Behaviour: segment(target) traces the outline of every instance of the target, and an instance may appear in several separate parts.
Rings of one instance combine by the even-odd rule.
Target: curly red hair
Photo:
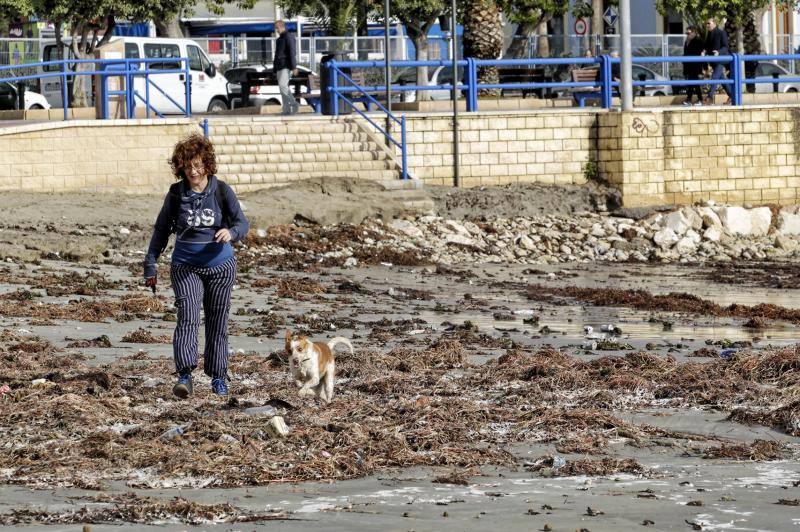
[[[200,157],[208,176],[216,174],[217,170],[217,165],[214,147],[211,141],[199,134],[192,134],[177,143],[174,148],[170,163],[171,168],[176,180],[185,179],[184,169],[190,166],[193,159]]]

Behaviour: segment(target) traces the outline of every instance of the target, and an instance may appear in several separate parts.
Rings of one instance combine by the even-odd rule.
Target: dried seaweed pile
[[[0,315],[11,317],[29,317],[42,322],[47,322],[57,320],[73,320],[87,322],[101,322],[110,318],[120,322],[130,321],[139,317],[148,317],[148,313],[163,312],[167,307],[162,299],[140,294],[127,295],[117,300],[97,300],[83,299],[71,300],[66,303],[45,303],[34,300],[34,296],[18,299],[24,291],[12,292],[15,297],[0,298]]]
[[[603,455],[611,439],[624,439],[634,446],[648,446],[653,438],[687,439],[687,435],[623,421],[610,414],[610,409],[669,404],[706,405],[730,410],[735,404],[764,414],[760,422],[800,435],[800,427],[783,420],[768,416],[796,395],[798,353],[793,350],[738,355],[727,361],[682,363],[643,352],[585,362],[547,348],[532,354],[514,351],[482,366],[470,365],[464,345],[453,339],[441,339],[422,351],[400,348],[384,353],[366,350],[337,357],[340,382],[334,402],[326,407],[300,399],[278,356],[238,355],[231,357],[232,399],[224,403],[211,394],[199,371],[191,401],[176,401],[171,395],[171,361],[151,358],[144,352],[98,367],[88,366],[80,356],[63,357],[45,342],[3,332],[0,360],[9,371],[0,376],[0,385],[9,388],[0,397],[0,427],[8,442],[0,459],[2,481],[33,486],[73,485],[98,489],[104,480],[120,479],[135,487],[238,486],[276,482],[355,478],[387,468],[425,465],[466,468],[517,463],[507,445],[522,442],[553,442],[559,451]],[[267,418],[245,413],[246,408],[273,404],[283,412],[292,432],[286,439],[271,439],[266,432]],[[610,462],[602,456],[574,466],[584,471],[640,471],[634,463]],[[179,425],[184,435],[170,439],[162,436]]]
[[[91,497],[79,497],[75,503],[84,505],[60,511],[52,511],[36,509],[15,509],[6,514],[0,515],[0,526],[35,523],[46,524],[81,524],[85,523],[108,524],[121,522],[143,524],[172,523],[182,523],[195,525],[208,524],[234,523],[290,519],[286,514],[270,512],[256,512],[236,507],[228,503],[208,504],[197,503],[178,497],[168,501],[139,496],[133,493],[115,495],[101,494]]]
[[[779,320],[800,325],[800,310],[769,304],[762,304],[751,306],[732,304],[726,307],[687,293],[672,293],[664,295],[655,295],[645,290],[636,290],[605,288],[600,289],[576,287],[559,288],[536,285],[527,288],[527,298],[539,301],[547,300],[553,301],[557,298],[567,298],[591,304],[596,306],[633,308],[639,310],[697,314],[706,316],[769,320]]]
[[[311,264],[322,266],[341,266],[350,255],[365,264],[389,263],[408,266],[431,264],[418,250],[410,250],[398,249],[396,245],[383,245],[390,236],[364,225],[339,224],[335,226],[317,226],[279,225],[270,227],[263,237],[250,232],[244,241],[248,249],[238,255],[240,265],[272,265],[291,270],[305,269]]]

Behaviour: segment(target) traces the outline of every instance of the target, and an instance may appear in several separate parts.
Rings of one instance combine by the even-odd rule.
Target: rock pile
[[[638,220],[588,212],[573,216],[559,215],[519,218],[500,218],[487,221],[458,221],[430,215],[384,222],[376,219],[364,221],[360,227],[374,236],[357,242],[347,242],[320,255],[319,259],[340,258],[345,266],[355,266],[359,263],[353,256],[357,251],[387,248],[401,252],[413,252],[435,263],[453,264],[469,262],[543,264],[548,263],[601,261],[623,262],[628,261],[688,262],[746,260],[786,257],[795,254],[800,236],[800,215],[797,206],[774,210],[770,207],[746,208],[708,204],[703,206],[685,207],[669,212],[657,212]],[[291,252],[273,244],[265,252],[281,254]]]

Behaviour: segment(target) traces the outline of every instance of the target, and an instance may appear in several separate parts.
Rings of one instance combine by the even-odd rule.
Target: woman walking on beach
[[[217,167],[213,144],[201,135],[195,134],[176,144],[170,162],[173,174],[178,181],[171,186],[156,221],[144,265],[145,284],[155,290],[157,282],[156,263],[167,244],[171,233],[176,233],[175,247],[173,251],[170,276],[176,299],[177,323],[173,339],[174,363],[179,376],[172,393],[181,398],[186,398],[193,393],[192,372],[197,366],[198,352],[198,332],[201,302],[205,313],[204,371],[212,380],[212,391],[219,396],[227,396],[228,335],[227,330],[231,291],[235,281],[236,263],[231,243],[241,240],[249,231],[249,224],[240,207],[238,199],[232,189],[214,175]]]

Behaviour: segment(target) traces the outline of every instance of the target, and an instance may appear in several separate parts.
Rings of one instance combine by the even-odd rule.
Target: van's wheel
[[[654,96],[661,97],[661,96],[665,96],[665,94],[661,92],[658,92],[654,93]]]
[[[42,110],[44,109],[41,105],[37,104],[33,104],[29,109],[30,110]]]
[[[790,93],[796,93],[798,92],[796,88],[790,88],[785,92]]]
[[[219,113],[224,112],[228,110],[228,106],[226,101],[220,98],[213,98],[209,104],[208,109],[208,113]]]

